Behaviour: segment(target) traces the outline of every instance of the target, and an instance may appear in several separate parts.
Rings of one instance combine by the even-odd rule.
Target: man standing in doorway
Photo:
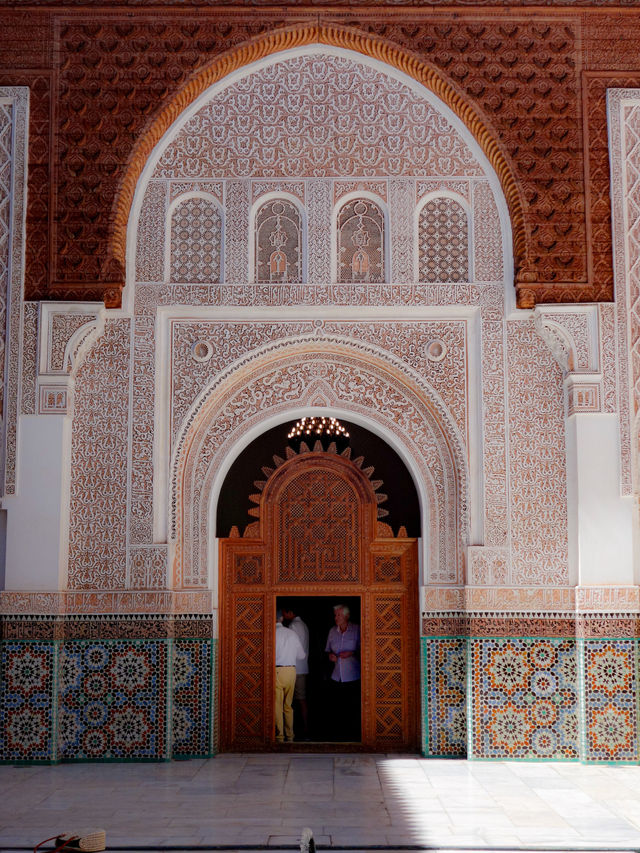
[[[306,684],[309,670],[308,662],[309,648],[309,630],[307,626],[291,607],[283,607],[283,616],[288,623],[288,627],[297,634],[305,653],[305,657],[296,661],[296,677],[294,693],[294,700],[299,702],[303,725],[303,739],[308,740],[308,712]]]
[[[277,610],[276,614],[275,651],[275,713],[276,741],[280,743],[294,741],[293,714],[292,704],[296,678],[296,662],[305,658],[305,652],[296,633],[283,625],[283,614],[281,610]]]

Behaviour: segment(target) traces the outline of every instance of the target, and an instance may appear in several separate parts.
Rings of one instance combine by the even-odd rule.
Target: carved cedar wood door
[[[230,751],[254,751],[274,748],[274,648],[276,597],[284,596],[361,596],[362,745],[358,748],[375,751],[412,750],[418,748],[418,680],[417,540],[394,536],[390,527],[377,521],[379,496],[373,491],[381,482],[369,480],[373,469],[362,469],[362,459],[351,461],[348,449],[343,455],[318,450],[298,454],[288,449],[286,461],[275,457],[276,469],[263,469],[268,480],[255,483],[262,493],[251,495],[259,521],[249,525],[243,535],[220,540],[221,669],[220,674],[220,749]]]

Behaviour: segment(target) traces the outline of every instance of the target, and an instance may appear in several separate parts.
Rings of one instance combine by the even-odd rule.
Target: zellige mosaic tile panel
[[[55,644],[44,642],[7,642],[1,644],[0,665],[0,760],[31,761],[50,761],[55,759],[55,747],[52,735],[55,724]]]
[[[584,656],[585,734],[585,753],[582,758],[587,761],[607,761],[636,760],[638,756],[637,729],[638,724],[637,705],[638,676],[637,655],[637,641],[632,639],[612,639],[608,640],[584,640],[582,647]]]
[[[73,641],[65,643],[60,654],[59,740],[59,758],[76,759],[158,759],[167,757],[167,642],[141,640],[103,641]]]
[[[452,638],[440,639],[422,638],[423,648],[422,659],[426,717],[424,724],[426,729],[425,755],[466,757],[467,724],[466,709],[466,639]]]
[[[181,640],[174,640],[172,665],[173,681],[172,708],[172,755],[177,756],[205,756],[211,754],[210,729],[212,690],[211,675],[212,640]]]
[[[578,747],[578,696],[575,640],[569,639],[523,639],[483,638],[472,640],[472,665],[473,751],[476,758],[578,759]]]

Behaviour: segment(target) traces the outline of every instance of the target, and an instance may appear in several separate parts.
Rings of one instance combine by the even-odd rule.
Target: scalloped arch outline
[[[373,36],[343,27],[322,24],[302,25],[284,28],[259,37],[221,55],[183,87],[161,111],[135,146],[115,198],[112,220],[113,224],[108,254],[124,271],[126,260],[127,227],[138,181],[153,150],[164,134],[185,109],[208,88],[235,70],[275,53],[317,43],[348,49],[383,62],[399,70],[423,85],[445,103],[468,128],[496,173],[505,197],[511,221],[515,270],[523,267],[528,253],[528,241],[524,215],[524,204],[515,175],[500,145],[474,108],[449,82],[424,61],[408,51]]]
[[[239,439],[237,428],[214,446],[209,446],[209,439],[224,406],[232,406],[239,417],[236,401],[238,394],[259,386],[269,371],[284,370],[303,361],[329,361],[338,365],[358,363],[387,387],[394,388],[421,413],[433,434],[444,464],[445,476],[442,491],[452,508],[448,522],[436,521],[437,509],[434,504],[433,531],[434,565],[454,568],[459,581],[462,576],[462,553],[469,536],[469,475],[464,440],[438,393],[411,368],[387,352],[363,342],[337,336],[304,336],[281,339],[252,351],[215,378],[201,393],[184,419],[173,450],[169,474],[169,539],[172,545],[172,573],[174,588],[179,589],[201,585],[206,573],[208,520],[213,479],[230,446]],[[268,415],[309,406],[309,402],[289,393],[277,407],[265,406],[257,413],[242,413],[245,428],[253,427]],[[360,407],[345,399],[340,402],[340,408],[355,414],[363,407],[372,420],[397,432],[400,428],[391,415],[381,415],[372,399],[367,399]],[[424,449],[405,434],[403,440],[404,449],[420,474],[431,497],[435,499],[435,484],[427,485],[431,478],[421,455]],[[450,527],[450,542],[442,538]]]

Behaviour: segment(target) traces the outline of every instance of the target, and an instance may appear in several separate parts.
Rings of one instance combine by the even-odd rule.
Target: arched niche
[[[465,446],[451,415],[435,391],[399,363],[367,345],[328,338],[277,342],[232,367],[203,392],[185,420],[175,447],[170,480],[170,537],[173,548],[173,584],[175,588],[205,588],[215,584],[215,510],[217,498],[235,448],[246,445],[245,436],[263,432],[266,424],[293,419],[300,412],[320,409],[371,424],[376,432],[388,436],[408,464],[420,495],[424,544],[423,561],[424,581],[461,583],[463,575],[463,547],[469,540],[469,477]],[[479,499],[479,484],[473,484],[474,500]]]
[[[261,196],[280,195],[294,199],[307,230],[304,279],[312,285],[336,280],[336,250],[330,222],[350,194],[378,200],[385,219],[385,268],[379,282],[408,282],[415,280],[414,219],[418,199],[428,192],[460,192],[466,197],[478,261],[478,281],[508,282],[512,279],[511,222],[515,222],[517,250],[522,254],[523,233],[518,225],[520,207],[507,163],[469,108],[437,75],[421,74],[411,64],[383,62],[378,56],[331,44],[303,44],[294,49],[269,50],[265,56],[237,66],[172,105],[171,121],[140,143],[138,171],[128,219],[127,302],[136,282],[159,282],[161,229],[169,227],[164,212],[178,186],[183,191],[217,193],[223,201],[225,224],[225,277],[227,284],[250,285],[255,242],[251,227],[253,207]]]

